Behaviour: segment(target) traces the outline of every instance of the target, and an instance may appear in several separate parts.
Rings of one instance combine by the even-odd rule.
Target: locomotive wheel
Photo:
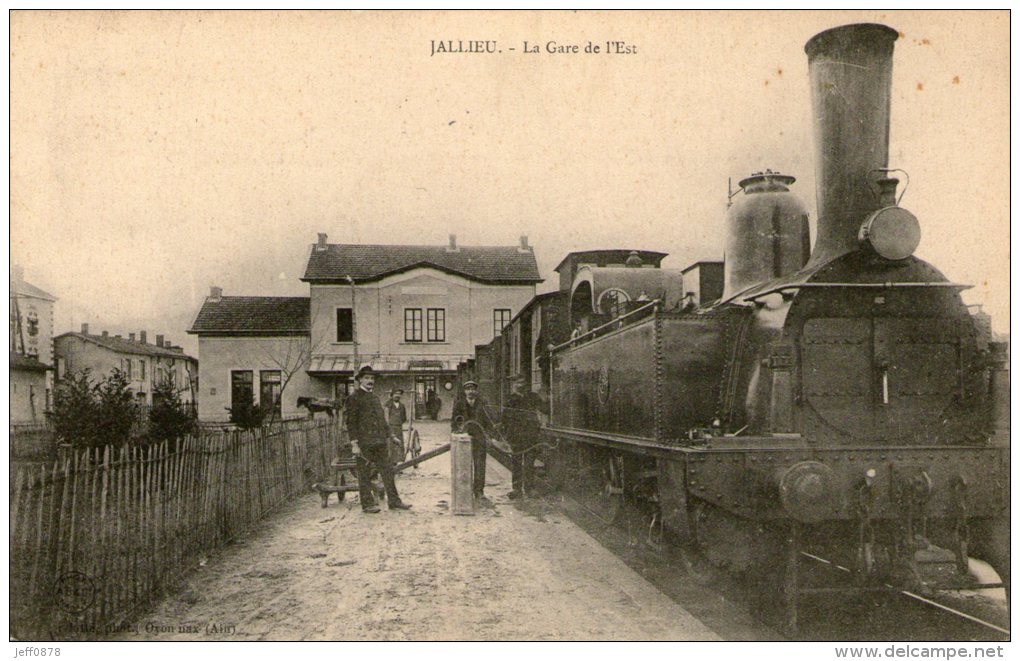
[[[588,475],[583,484],[584,499],[589,509],[607,525],[614,525],[618,520],[623,507],[623,477],[621,468],[622,464],[621,458],[603,453],[594,453],[589,457],[591,461],[586,471]]]

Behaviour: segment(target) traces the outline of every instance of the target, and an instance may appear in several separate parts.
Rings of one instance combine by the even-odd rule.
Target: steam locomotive
[[[809,250],[807,211],[789,189],[795,178],[766,170],[740,182],[743,195],[728,210],[725,264],[703,263],[681,272],[658,268],[664,253],[608,250],[573,253],[560,265],[561,291],[539,296],[465,366],[495,407],[504,399],[508,376],[522,374],[549,400],[543,461],[550,480],[588,479],[607,497],[641,502],[655,522],[717,564],[742,574],[767,576],[784,597],[786,625],[796,628],[798,599],[809,590],[802,582],[804,553],[823,554],[853,569],[857,586],[886,584],[930,590],[963,586],[970,556],[986,560],[1009,584],[1009,385],[1005,345],[991,341],[988,324],[971,313],[959,294],[964,288],[912,254],[921,240],[919,220],[898,204],[897,181],[887,163],[895,29],[859,23],[822,32],[807,42],[814,121],[818,218],[814,250]],[[952,571],[932,575],[925,563],[947,558]]]

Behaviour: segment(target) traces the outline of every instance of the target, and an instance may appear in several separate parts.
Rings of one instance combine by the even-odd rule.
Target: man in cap
[[[484,409],[484,402],[479,395],[477,383],[471,379],[462,384],[463,396],[455,402],[451,418],[452,422],[451,426],[452,432],[461,432],[469,434],[472,439],[472,460],[474,473],[473,488],[473,493],[476,499],[484,499],[485,474],[486,462],[486,438],[491,428],[488,417]]]
[[[373,394],[375,374],[371,367],[365,365],[356,374],[357,388],[347,399],[345,412],[347,428],[352,447],[352,452],[356,458],[361,505],[364,513],[377,513],[381,510],[376,503],[371,481],[373,473],[372,467],[379,471],[384,484],[389,510],[408,510],[411,506],[402,503],[397,492],[388,449],[389,430],[383,408],[377,396]]]
[[[390,437],[398,442],[401,450],[401,460],[403,457],[404,444],[403,431],[403,425],[408,421],[408,416],[406,408],[401,402],[403,390],[399,388],[395,388],[390,391],[390,398],[384,406]]]
[[[534,445],[538,442],[540,435],[540,423],[538,415],[543,408],[543,403],[537,394],[532,392],[523,376],[512,381],[512,392],[503,413],[502,420],[511,448],[512,491],[507,494],[509,499],[519,499],[532,490],[534,467]]]

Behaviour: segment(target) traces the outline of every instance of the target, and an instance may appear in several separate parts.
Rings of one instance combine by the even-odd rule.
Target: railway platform
[[[489,458],[486,491],[492,503],[469,517],[452,515],[448,453],[399,474],[396,486],[412,510],[363,515],[355,493],[339,503],[332,497],[324,510],[318,495],[312,492],[287,505],[248,535],[210,557],[185,582],[184,586],[136,621],[133,630],[117,636],[120,640],[656,640],[691,641],[720,640],[720,635],[666,595],[554,508],[537,508],[506,499],[511,483],[508,471]],[[449,440],[449,423],[427,422],[419,425],[425,452]]]

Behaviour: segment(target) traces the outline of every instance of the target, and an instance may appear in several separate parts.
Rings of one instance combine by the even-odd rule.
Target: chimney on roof
[[[528,235],[521,235],[519,241],[519,252],[529,252],[530,248],[528,242]]]
[[[145,344],[147,344],[147,331],[145,330],[140,330],[139,333],[139,339],[140,343]]]
[[[81,326],[81,334],[88,335],[89,331],[89,327],[88,323],[82,323]]]
[[[207,298],[207,302],[219,302],[222,298],[222,288],[215,286],[211,286],[210,290],[210,294]]]
[[[163,347],[164,343],[164,336],[160,334],[156,334],[156,346],[159,347]]]
[[[327,233],[318,233],[318,240],[316,245],[315,250],[319,252],[327,250]]]
[[[129,341],[134,342],[136,341],[136,337],[135,333],[131,332],[133,333],[129,333]]]
[[[449,243],[447,247],[447,252],[458,252],[459,248],[458,250],[456,239],[456,234],[451,233],[449,236]]]
[[[101,334],[103,338],[108,337],[108,331],[104,330],[103,330]]]

